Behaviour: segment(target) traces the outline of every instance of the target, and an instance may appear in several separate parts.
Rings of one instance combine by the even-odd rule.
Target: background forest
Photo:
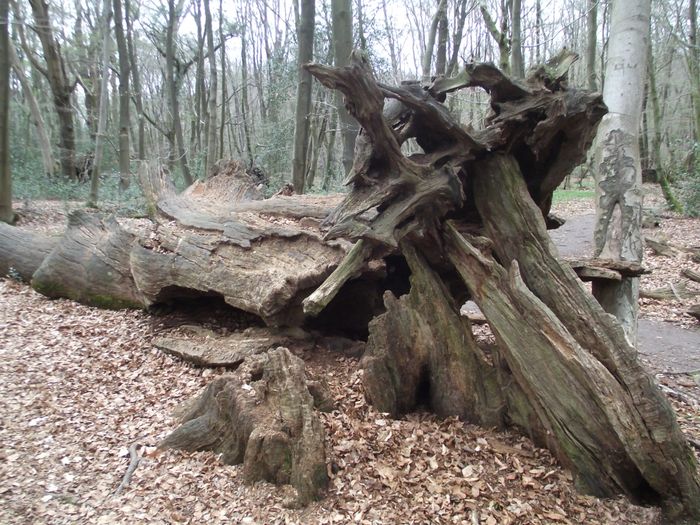
[[[168,166],[179,186],[207,176],[218,159],[239,159],[266,179],[269,194],[294,177],[296,191],[316,192],[340,189],[351,162],[355,125],[336,96],[299,71],[299,62],[344,63],[352,47],[366,51],[381,81],[394,84],[407,79],[426,80],[435,75],[453,75],[465,61],[492,61],[518,78],[530,67],[567,46],[582,57],[571,70],[570,85],[603,90],[611,2],[604,0],[417,0],[249,1],[174,0],[135,2],[128,0],[73,0],[66,2],[9,1],[10,37],[8,55],[11,64],[9,146],[14,198],[111,199],[138,205],[140,190],[131,182],[140,162],[146,159]],[[668,175],[688,214],[699,214],[700,75],[696,0],[665,0],[652,5],[651,38],[641,138],[642,163],[650,177]],[[450,95],[446,104],[465,122],[479,129],[488,108],[486,96],[475,91]]]

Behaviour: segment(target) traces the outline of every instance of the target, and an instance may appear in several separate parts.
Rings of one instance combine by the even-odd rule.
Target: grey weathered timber
[[[598,94],[567,88],[566,73],[575,57],[566,51],[540,68],[535,68],[523,82],[512,81],[491,65],[469,65],[454,79],[440,79],[423,90],[414,85],[394,89],[377,84],[365,58],[356,54],[350,66],[341,70],[315,65],[307,67],[325,86],[342,91],[361,126],[348,196],[328,219],[329,236],[341,235],[374,245],[374,255],[387,250],[401,251],[411,271],[410,293],[399,298],[385,294],[386,313],[372,321],[365,359],[365,391],[379,409],[398,415],[422,403],[438,413],[456,413],[468,420],[489,424],[510,423],[542,441],[573,472],[580,489],[603,497],[621,493],[638,502],[662,504],[669,520],[700,517],[700,485],[695,460],[667,402],[641,365],[618,322],[603,310],[583,286],[572,267],[560,260],[545,230],[553,191],[571,169],[583,160],[605,108]],[[439,101],[439,95],[469,86],[479,86],[490,92],[492,112],[483,130],[475,132],[458,124]],[[467,322],[454,317],[466,296],[478,303],[497,339],[497,348],[481,352],[474,343]],[[578,265],[584,277],[607,283],[644,272],[640,265],[612,267],[604,262]],[[413,137],[425,152],[407,159],[401,152],[400,144]],[[402,115],[396,125],[382,116],[383,97],[392,99],[385,114]],[[371,208],[379,211],[368,220],[359,214]],[[483,401],[487,398],[495,403],[491,410]],[[457,373],[440,376],[442,370]]]
[[[44,259],[55,248],[59,238],[49,236],[19,228],[0,222],[0,276],[7,276],[11,269],[26,282],[30,281],[32,276]]]
[[[162,441],[158,448],[173,448],[191,451],[211,450],[221,455],[222,461],[227,464],[243,464],[243,478],[249,482],[263,480],[283,484],[291,484],[297,491],[296,504],[305,504],[320,497],[328,482],[324,445],[325,431],[318,416],[314,411],[314,400],[307,386],[303,361],[290,353],[286,348],[279,347],[256,356],[249,357],[234,374],[221,376],[208,385],[202,393],[180,412],[181,425]]]

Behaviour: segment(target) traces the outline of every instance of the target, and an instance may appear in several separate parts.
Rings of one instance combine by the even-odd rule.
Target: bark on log
[[[130,258],[131,248],[137,237],[121,228],[115,219],[102,220],[98,215],[76,210],[69,216],[68,227],[63,237],[54,250],[43,261],[32,277],[32,285],[35,290],[51,298],[63,297],[94,306],[117,309],[122,308],[140,308],[143,304],[142,295],[136,286],[131,273]]]
[[[688,309],[687,314],[695,318],[696,320],[700,321],[700,304],[695,304]]]
[[[636,277],[642,275],[652,273],[639,263],[628,261],[618,261],[607,259],[592,258],[583,260],[575,259],[566,259],[566,261],[582,280],[587,281],[587,273],[594,273],[598,271],[605,275],[606,271],[615,273],[617,276],[609,277],[615,280],[619,280],[623,277]]]
[[[29,282],[33,274],[39,267],[44,259],[54,249],[59,239],[16,227],[0,222],[0,276],[5,276],[11,273],[11,268],[24,282]]]
[[[652,237],[645,237],[646,244],[655,254],[668,257],[674,257],[680,253],[678,249],[667,242],[663,240],[651,238]]]
[[[158,348],[169,354],[174,355],[197,366],[236,368],[248,358],[265,352],[273,347],[286,346],[291,343],[306,340],[310,340],[311,336],[303,331],[285,330],[272,330],[265,328],[248,328],[243,331],[223,336],[197,326],[188,327],[180,327],[192,335],[177,337],[156,337],[152,343]]]
[[[640,290],[640,297],[645,298],[659,300],[682,300],[698,296],[700,292],[693,290],[689,290],[687,287],[687,281],[680,281],[675,283],[670,283],[666,286],[650,290]]]
[[[411,271],[411,292],[398,299],[389,291],[384,297],[387,312],[379,316],[370,324],[370,335],[362,364],[364,371],[363,381],[368,398],[377,409],[396,417],[414,410],[422,403],[441,416],[456,415],[466,420],[501,428],[505,426],[503,412],[506,394],[497,383],[497,371],[476,345],[467,319],[461,317],[446,287],[415,248],[402,244],[402,252],[407,258]]]
[[[33,281],[34,289],[50,297],[66,297],[92,305],[111,308],[140,307],[196,296],[219,295],[233,307],[255,314],[270,325],[300,325],[305,321],[301,301],[333,271],[352,245],[345,240],[325,241],[319,229],[320,223],[339,202],[340,197],[278,197],[260,201],[255,181],[238,163],[228,163],[217,176],[193,185],[183,195],[177,195],[172,184],[161,170],[145,164],[138,174],[151,206],[152,224],[143,226],[137,233],[129,233],[113,219],[81,212],[72,215],[63,237],[57,242],[23,230],[4,227],[0,231],[0,247],[8,247],[0,255],[0,269],[16,268],[22,278]],[[381,293],[369,286],[364,290],[371,296],[380,297]]]
[[[264,480],[279,484],[291,484],[296,490],[298,498],[296,502],[302,505],[320,497],[328,482],[324,444],[325,430],[314,410],[314,401],[307,387],[303,361],[293,355],[285,348],[280,347],[245,361],[235,374],[220,377],[207,386],[202,394],[183,411],[180,426],[160,443],[159,448],[172,448],[190,451],[211,450],[222,455],[222,461],[227,464],[243,464],[243,476],[249,482]]]
[[[695,271],[690,268],[686,268],[681,271],[681,275],[689,279],[698,283],[700,283],[700,272]]]
[[[408,261],[412,275],[411,293],[399,299],[386,295],[387,313],[374,321],[364,363],[368,396],[383,409],[395,414],[413,408],[422,380],[430,373],[474,358],[470,337],[462,337],[461,349],[450,347],[451,334],[464,335],[465,328],[446,296],[452,291],[448,260],[459,272],[500,341],[493,363],[503,363],[529,406],[523,428],[543,430],[550,448],[572,469],[581,488],[601,496],[623,492],[636,501],[662,503],[670,516],[700,517],[700,488],[694,459],[678,427],[671,409],[641,366],[618,323],[604,311],[582,285],[573,270],[560,262],[546,233],[544,219],[550,208],[552,191],[584,156],[604,109],[598,96],[566,89],[565,72],[571,58],[566,54],[519,85],[488,66],[468,66],[460,78],[437,82],[438,93],[476,84],[491,91],[493,112],[483,133],[467,134],[435,100],[413,89],[387,88],[376,84],[364,60],[356,56],[351,66],[342,70],[313,65],[307,67],[324,85],[343,91],[349,107],[362,126],[349,195],[329,219],[331,236],[341,231],[345,236],[399,249]],[[418,184],[409,184],[408,172],[422,183],[445,175],[445,166],[463,189],[452,189],[443,205],[427,210],[413,198]],[[465,230],[484,229],[501,264],[480,254],[452,228],[445,240],[440,237],[440,223],[448,212]],[[391,133],[379,110],[379,91],[409,108],[409,117]],[[463,384],[455,381],[453,404],[465,418],[473,417],[479,398],[460,397]],[[475,378],[470,366],[463,366],[458,375],[465,377],[473,392],[488,391],[489,373]],[[396,144],[414,136],[426,153],[406,160]],[[374,207],[378,213],[369,220],[361,220],[359,213]],[[507,420],[512,406],[503,403],[498,417]],[[432,329],[429,319],[438,311],[440,319]],[[495,374],[501,397],[507,391]],[[410,122],[411,116],[420,116],[420,126]],[[412,256],[414,249],[422,253],[423,260]],[[440,341],[438,349],[423,341]],[[431,279],[431,268],[440,276]],[[430,399],[431,409],[440,410]]]
[[[700,517],[700,482],[696,470],[696,465],[679,428],[672,410],[638,360],[634,348],[630,346],[619,324],[603,310],[577,279],[575,273],[557,261],[556,251],[547,235],[541,215],[528,197],[528,191],[516,161],[506,156],[495,155],[480,164],[479,176],[475,182],[476,202],[490,238],[497,239],[493,247],[501,262],[517,261],[526,285],[555,315],[580,347],[602,365],[620,386],[611,397],[613,401],[611,408],[621,413],[607,415],[611,429],[623,445],[617,456],[627,455],[640,475],[628,478],[622,461],[619,479],[608,473],[614,481],[611,485],[603,481],[592,484],[608,494],[614,493],[615,485],[633,498],[643,500],[650,497],[649,490],[658,495],[671,514],[685,512]],[[610,460],[604,455],[596,457],[597,468],[616,468],[615,462],[602,466]],[[620,426],[617,419],[628,422]],[[577,447],[581,453],[587,445]]]

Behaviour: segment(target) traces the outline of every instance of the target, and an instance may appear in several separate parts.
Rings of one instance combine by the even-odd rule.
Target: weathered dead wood
[[[659,300],[682,300],[698,296],[700,292],[688,289],[687,285],[687,281],[679,281],[674,283],[669,283],[666,286],[650,290],[641,289],[638,295],[642,298],[645,298]]]
[[[114,218],[102,219],[98,215],[76,210],[69,217],[67,229],[63,237],[55,248],[43,261],[32,277],[32,287],[40,293],[53,298],[61,297],[68,298],[93,306],[116,309],[123,308],[141,308],[144,303],[142,295],[135,284],[131,273],[130,258],[131,247],[136,242],[136,237],[122,228]]]
[[[688,315],[693,316],[696,320],[700,321],[700,304],[695,304],[690,307],[687,311]]]
[[[337,294],[347,281],[357,276],[371,254],[371,246],[361,239],[353,247],[329,277],[309,296],[302,302],[305,315],[315,316],[319,314],[330,302]]]
[[[496,368],[486,358],[476,345],[467,320],[459,315],[457,306],[451,301],[449,292],[421,255],[410,245],[401,246],[411,268],[411,292],[398,299],[388,291],[384,299],[387,311],[373,320],[370,326],[370,336],[362,363],[365,389],[368,398],[376,408],[395,417],[413,411],[422,403],[441,416],[457,415],[469,421],[502,428],[505,424],[504,415],[506,392],[498,385]]]
[[[656,239],[647,236],[645,239],[646,244],[655,254],[668,257],[674,257],[680,253],[678,249],[666,241],[660,239]]]
[[[224,464],[243,464],[243,476],[249,482],[264,480],[280,484],[291,484],[296,490],[298,497],[295,503],[305,504],[321,495],[328,482],[324,444],[324,429],[313,408],[313,399],[307,388],[303,361],[284,348],[280,347],[249,359],[232,375],[222,376],[208,385],[201,395],[184,410],[181,416],[182,425],[160,443],[159,448],[175,448],[189,451],[210,450],[220,454]]]
[[[595,258],[586,260],[568,259],[566,261],[582,281],[621,281],[623,277],[635,277],[641,275],[650,273],[650,271],[643,267],[641,264],[629,261],[619,261]]]
[[[648,488],[657,493],[670,514],[686,512],[693,516],[700,516],[700,485],[695,464],[676,421],[672,410],[638,360],[634,348],[630,346],[621,328],[611,316],[607,315],[581,284],[572,270],[559,263],[555,250],[547,234],[539,211],[528,197],[528,191],[515,161],[507,156],[495,155],[479,164],[479,176],[475,183],[476,202],[490,238],[495,239],[494,249],[500,261],[517,261],[526,285],[552,312],[580,347],[602,365],[621,386],[611,398],[611,407],[621,414],[609,415],[611,428],[624,447],[617,454],[627,455],[641,476],[628,478],[624,475],[614,482],[625,481],[620,488],[632,497],[643,500],[649,497]],[[599,469],[615,469],[616,465],[602,465],[610,461],[606,455],[596,459]],[[594,486],[614,494],[614,486],[592,480]],[[492,328],[492,320],[480,304]],[[620,427],[615,421],[628,421]]]
[[[400,250],[409,262],[413,280],[411,293],[399,299],[386,295],[387,313],[375,320],[365,361],[368,395],[376,403],[395,413],[411,408],[421,368],[430,356],[445,360],[440,351],[415,342],[442,337],[425,328],[433,311],[448,312],[435,298],[449,293],[445,286],[440,293],[418,284],[436,268],[439,282],[451,274],[446,255],[458,270],[500,341],[494,360],[505,361],[531,410],[521,427],[544,429],[548,445],[576,474],[580,486],[596,494],[609,495],[622,492],[639,501],[662,502],[670,516],[700,516],[700,488],[694,462],[670,408],[639,363],[620,326],[589,295],[571,268],[559,262],[545,229],[544,217],[549,211],[552,192],[576,164],[583,160],[605,108],[599,95],[566,89],[566,69],[574,58],[565,54],[550,65],[535,72],[529,85],[512,82],[494,68],[469,66],[460,79],[435,83],[437,93],[477,84],[491,92],[493,113],[484,132],[473,135],[453,123],[448,113],[413,87],[391,88],[376,85],[366,64],[358,55],[344,71],[313,65],[308,68],[324,85],[343,91],[351,111],[365,129],[358,147],[349,195],[330,218],[331,232]],[[406,173],[421,179],[455,175],[464,191],[464,199],[453,199],[449,206],[413,213],[411,193],[417,186],[404,183]],[[491,240],[499,263],[460,243],[454,228],[446,250],[438,232],[447,212],[469,230],[481,227]],[[381,95],[395,99],[403,105],[395,113],[408,120],[389,133],[389,125],[380,112]],[[395,144],[412,136],[428,148],[423,155],[403,160]],[[358,213],[374,207],[378,213],[369,221],[358,220]],[[410,249],[419,249],[425,259],[424,264],[411,263]],[[620,271],[598,266],[597,276],[621,275]],[[448,314],[433,323],[441,329],[453,326]],[[439,140],[417,135],[422,132],[437,135]],[[409,121],[420,113],[421,126]],[[468,342],[461,351],[471,356]],[[404,212],[405,221],[394,221]]]
[[[619,261],[608,259],[593,258],[591,259],[565,259],[565,262],[569,264],[577,273],[582,268],[603,269],[615,272],[621,276],[630,277],[635,277],[651,273],[651,271],[640,264],[632,261]]]
[[[138,443],[133,443],[129,448],[129,452],[130,462],[128,467],[120,484],[112,496],[117,496],[129,485],[132,476],[139,464],[142,458],[141,457],[138,450],[139,446]]]
[[[47,236],[39,233],[16,227],[0,222],[0,276],[7,276],[12,269],[23,281],[28,282],[44,260],[54,248],[60,238]]]
[[[700,272],[697,272],[689,268],[686,268],[681,271],[681,275],[693,281],[700,283]]]
[[[113,308],[132,307],[137,308],[199,296],[220,296],[233,307],[257,315],[270,325],[300,325],[305,321],[301,301],[329,276],[353,244],[344,240],[324,241],[319,225],[339,201],[340,197],[298,196],[256,200],[260,196],[254,180],[237,163],[229,164],[225,172],[191,186],[183,195],[177,195],[165,171],[144,163],[139,173],[141,184],[149,201],[152,222],[126,231],[116,221],[81,212],[72,216],[63,237],[56,243],[20,229],[0,229],[0,243],[7,241],[10,245],[0,256],[2,265],[18,267],[19,275],[28,280],[34,276],[34,288],[50,297],[66,297],[88,304]],[[365,291],[378,297],[382,294],[368,285]]]
[[[291,330],[277,330],[249,327],[242,332],[225,335],[220,335],[212,331],[196,327],[181,327],[192,334],[188,337],[156,337],[153,342],[154,346],[169,354],[174,355],[197,366],[238,368],[247,358],[263,353],[272,348],[310,339],[310,335],[303,332]]]
[[[341,91],[351,103],[346,107],[363,127],[357,139],[354,165],[346,183],[352,184],[352,190],[326,221],[331,227],[326,237],[366,238],[374,245],[379,244],[395,249],[404,234],[411,229],[421,229],[424,224],[431,224],[435,217],[443,215],[461,203],[463,195],[450,168],[416,163],[402,155],[397,137],[383,115],[384,98],[366,57],[354,51],[350,65],[340,69],[314,64],[305,66],[324,86]],[[368,220],[360,220],[360,215],[379,205],[383,212]]]
[[[135,282],[149,304],[177,298],[182,290],[198,291],[203,294],[214,292],[222,296],[227,303],[234,307],[257,315],[270,325],[298,325],[304,319],[300,302],[308,290],[322,283],[344,256],[344,250],[339,246],[332,246],[312,236],[299,236],[293,243],[282,237],[270,236],[258,241],[249,250],[228,242],[225,236],[205,232],[184,230],[178,227],[163,226],[158,229],[157,246],[135,246],[131,254],[132,270]]]
[[[619,438],[608,424],[610,415],[605,412],[611,408],[620,425],[630,424],[624,407],[614,406],[616,397],[623,394],[609,372],[579,346],[551,310],[534,296],[522,280],[517,262],[513,262],[508,272],[489,257],[482,254],[452,228],[448,233],[448,254],[473,293],[473,297],[486,316],[499,344],[499,348],[518,382],[535,406],[535,410],[542,423],[551,433],[548,445],[565,465],[574,471],[578,485],[593,494],[606,495],[636,485],[637,469],[625,453]],[[610,464],[600,464],[599,458],[607,458]]]

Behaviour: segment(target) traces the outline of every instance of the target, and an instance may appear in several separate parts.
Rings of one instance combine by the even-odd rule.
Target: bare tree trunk
[[[501,2],[502,17],[500,31],[493,18],[490,14],[484,0],[480,0],[479,6],[483,19],[490,34],[497,44],[499,49],[499,68],[506,74],[510,74],[510,59],[511,47],[508,35],[508,11],[505,6],[505,0]]]
[[[439,0],[436,12],[432,20],[422,59],[422,82],[430,82],[433,53],[437,36],[438,27],[440,22],[441,16],[445,9],[446,0]]]
[[[392,71],[393,76],[395,81],[398,81],[399,77],[399,69],[395,43],[394,39],[393,30],[390,24],[387,9],[386,0],[382,0],[382,9],[384,20],[384,27],[389,48]]]
[[[604,100],[609,109],[598,130],[594,169],[596,178],[596,202],[597,213],[594,237],[596,256],[618,260],[640,262],[643,255],[643,240],[641,234],[642,194],[638,136],[646,65],[646,49],[649,27],[650,0],[629,0],[613,3],[611,32],[605,78]],[[632,343],[636,345],[639,279],[635,277],[593,285],[594,294],[605,310],[618,318]]]
[[[14,45],[10,44],[8,47],[9,53],[9,59],[15,74],[22,87],[24,97],[29,107],[31,116],[35,129],[41,153],[44,173],[49,176],[54,176],[54,160],[50,138],[37,100],[30,84],[29,80],[26,76],[17,56]]]
[[[352,25],[352,0],[331,0],[332,16],[333,46],[336,67],[345,67],[349,62],[353,46]],[[348,112],[345,106],[342,93],[338,92],[334,94],[340,122],[343,150],[342,158],[345,174],[349,173],[352,167],[355,143],[358,129],[357,123]]]
[[[137,154],[140,161],[145,160],[145,120],[142,96],[142,91],[140,78],[137,59],[133,42],[133,30],[130,5],[130,0],[124,0],[124,6],[126,26],[126,38],[130,65],[131,79],[133,80],[134,102],[138,115],[138,150]]]
[[[53,32],[48,10],[48,4],[43,0],[30,0],[34,18],[36,32],[40,39],[46,64],[46,68],[41,67],[36,61],[32,60],[33,65],[38,68],[47,79],[51,89],[54,104],[59,122],[59,137],[60,159],[63,174],[67,178],[72,179],[76,178],[75,163],[75,142],[73,118],[73,111],[71,103],[71,96],[73,88],[67,77],[65,64],[60,52],[60,47],[53,35]]]
[[[525,74],[524,69],[524,64],[522,50],[521,21],[521,0],[512,0],[511,11],[512,28],[511,49],[511,73],[514,78],[524,78]]]
[[[219,144],[218,149],[220,158],[226,158],[224,146],[224,137],[227,107],[227,95],[228,97],[226,81],[226,47],[223,43],[225,37],[223,27],[224,20],[223,7],[223,0],[219,0],[219,38],[222,43],[220,47],[221,84],[221,89],[222,93],[221,100],[221,122],[219,132]]]
[[[13,224],[15,217],[12,206],[12,181],[10,167],[9,142],[9,108],[10,88],[9,84],[10,68],[9,11],[9,4],[8,0],[1,0],[0,5],[0,221]]]
[[[298,59],[298,83],[295,122],[294,149],[293,168],[292,172],[294,188],[297,193],[304,193],[305,177],[307,161],[309,130],[309,116],[311,108],[311,74],[301,66],[312,61],[313,57],[313,47],[315,4],[314,0],[301,0],[301,9],[298,30],[298,42],[299,46]]]
[[[124,29],[122,6],[122,0],[114,0],[115,33],[117,45],[119,61],[119,157],[120,179],[119,186],[121,190],[127,189],[130,184],[130,147],[129,134],[131,125],[130,120],[129,80],[130,72],[130,68],[128,52]]]
[[[193,103],[193,109],[191,113],[190,140],[190,150],[196,152],[202,152],[202,133],[203,123],[206,119],[207,110],[205,101],[206,97],[205,90],[204,54],[205,38],[205,32],[202,25],[201,1],[193,2],[193,14],[196,25],[197,36],[196,37],[197,47],[195,64],[196,63],[194,79],[194,93],[192,97]],[[205,130],[205,142],[207,136]],[[205,165],[206,163],[206,152],[205,154]]]
[[[698,21],[697,0],[690,0],[689,5],[689,19],[690,23],[689,40],[689,48],[687,52],[688,69],[691,81],[691,98],[693,102],[694,114],[695,143],[700,145],[700,51],[698,39],[698,31],[697,29]]]
[[[356,0],[357,24],[358,31],[357,38],[359,42],[359,46],[361,50],[366,52],[368,48],[367,43],[364,24],[365,21],[362,7],[363,5],[362,0]]]
[[[213,26],[209,0],[204,0],[205,20],[205,30],[207,33],[207,39],[209,70],[210,77],[209,82],[208,132],[207,137],[205,172],[205,178],[210,175],[213,167],[218,160],[217,149],[217,82],[216,51],[214,45],[213,30]]]
[[[597,18],[598,0],[588,0],[587,7],[587,31],[586,54],[586,76],[588,89],[593,91],[597,90],[597,86],[595,68],[595,63],[597,44]]]
[[[669,208],[676,212],[682,212],[683,208],[679,201],[675,197],[671,189],[661,157],[661,115],[656,78],[656,71],[654,61],[651,39],[647,49],[648,64],[647,62],[649,97],[652,108],[652,118],[653,132],[651,140],[651,149],[653,157],[653,164],[656,170],[656,179],[660,186],[667,204]]]
[[[455,10],[458,14],[457,19],[456,26],[453,33],[451,56],[446,69],[446,76],[450,77],[456,73],[458,66],[459,51],[463,35],[466,18],[468,13],[467,6],[467,0],[460,0]]]
[[[335,174],[334,166],[335,164],[335,146],[337,131],[337,123],[338,117],[336,112],[331,111],[330,114],[329,133],[330,135],[327,142],[325,174],[322,187],[324,191],[328,191],[332,180]]]
[[[542,30],[543,22],[542,24],[541,2],[540,0],[536,0],[536,10],[535,33],[535,40],[536,38],[535,47],[535,62],[539,64],[541,61],[541,51],[540,46],[541,42]]]
[[[254,165],[255,161],[251,138],[252,132],[249,114],[248,93],[247,49],[247,39],[245,29],[242,30],[241,37],[241,98],[240,102],[241,116],[243,123],[243,130],[247,156],[248,156],[248,164],[251,168]]]
[[[174,39],[178,24],[178,19],[182,10],[182,6],[183,0],[178,0],[178,6],[175,5],[175,0],[168,0],[168,22],[166,34],[166,89],[168,93],[172,122],[173,131],[177,149],[178,160],[180,165],[185,183],[189,186],[193,183],[188,164],[179,109],[178,92],[178,85],[179,81],[175,71],[175,44]]]
[[[447,2],[441,2],[441,8],[439,12],[439,18],[437,34],[437,44],[435,68],[435,72],[436,76],[445,76],[447,65],[447,43],[449,35],[447,13]]]
[[[97,134],[96,134],[94,159],[93,168],[91,176],[91,184],[88,205],[96,207],[98,202],[99,180],[101,171],[108,116],[109,92],[109,88],[111,41],[110,31],[112,15],[111,0],[104,0],[103,13],[103,55],[101,89]]]

